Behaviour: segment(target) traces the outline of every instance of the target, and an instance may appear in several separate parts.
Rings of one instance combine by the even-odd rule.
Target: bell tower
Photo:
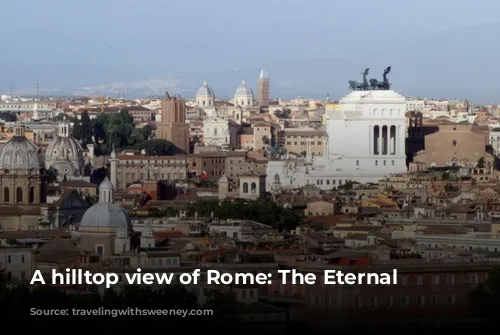
[[[270,98],[269,99],[270,93],[270,81],[264,67],[264,64],[262,64],[260,73],[258,81],[258,103],[260,107],[268,107]]]

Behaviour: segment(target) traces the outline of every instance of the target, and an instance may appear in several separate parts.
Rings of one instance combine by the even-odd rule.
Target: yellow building
[[[364,207],[387,208],[395,208],[398,206],[397,205],[396,201],[395,201],[384,194],[378,194],[378,195],[364,199],[361,200],[361,205]]]
[[[306,153],[313,154],[317,156],[323,156],[325,151],[325,146],[327,138],[327,134],[324,129],[302,128],[285,128],[283,132],[284,146],[288,152],[300,155]]]
[[[11,138],[15,136],[15,132],[11,129],[7,129],[6,131],[2,130],[1,132],[0,130],[0,144],[4,144],[10,140]],[[35,142],[34,133],[31,131],[25,131],[25,137],[32,142]]]
[[[323,119],[322,121],[323,125],[326,125],[327,115],[328,115],[328,111],[338,111],[342,110],[342,105],[338,103],[329,103],[325,105],[325,112],[323,115]]]
[[[342,105],[338,103],[330,103],[325,105],[325,110],[328,111],[332,111],[336,110],[337,111],[342,110]]]

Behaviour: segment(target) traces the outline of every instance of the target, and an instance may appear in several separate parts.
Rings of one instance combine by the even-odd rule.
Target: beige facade
[[[41,216],[41,211],[40,207],[36,205],[32,206],[22,206],[4,205],[0,205],[0,226],[2,230],[9,231],[16,231],[20,230],[29,231],[33,231],[38,230]]]
[[[266,193],[266,184],[265,180],[266,176],[253,171],[239,176],[240,178],[239,198],[244,199],[255,200],[259,198],[259,197],[263,197]]]
[[[188,175],[188,162],[184,156],[153,156],[130,154],[125,153],[117,156],[117,190],[123,190],[132,184],[150,181],[167,180],[174,181],[185,180]]]
[[[130,107],[126,108],[126,109],[133,118],[135,123],[143,123],[148,122],[152,120],[152,110],[148,108],[140,106],[132,106],[134,107]]]
[[[216,181],[225,174],[226,160],[227,155],[231,152],[211,151],[201,152],[198,154],[193,154],[181,156],[186,159],[188,168],[188,175],[192,177],[200,176],[205,176],[206,180],[212,181]]]
[[[0,111],[11,111],[15,112],[22,111],[20,112],[29,111],[40,110],[44,111],[57,109],[59,107],[57,101],[25,101],[19,102],[0,102]]]
[[[286,128],[281,135],[283,138],[284,146],[289,153],[299,154],[310,153],[316,156],[323,156],[325,153],[325,146],[327,139],[326,131],[322,130],[303,128]]]
[[[329,215],[334,215],[335,213],[335,205],[333,202],[329,201],[314,201],[309,203],[308,202],[307,207],[304,211],[306,216],[307,215],[312,216],[317,216],[322,215],[320,216]]]
[[[253,131],[253,150],[256,151],[265,150],[267,147],[273,136],[272,131],[272,125],[262,122],[252,125]]]
[[[238,136],[238,143],[240,148],[250,150],[253,148],[254,144],[254,138],[253,129],[249,127],[245,128],[243,128],[243,129]]]
[[[240,184],[240,176],[250,173],[252,170],[260,174],[265,174],[267,166],[267,159],[263,157],[249,157],[246,152],[233,152],[231,153],[227,153],[225,172],[225,176],[230,179],[233,183]]]
[[[425,136],[425,150],[420,152],[415,156],[414,161],[425,163],[429,166],[435,166],[439,167],[455,165],[456,166],[462,166],[473,167],[482,157],[485,161],[485,165],[487,166],[493,163],[493,156],[486,152],[486,146],[488,143],[488,134],[469,124],[445,124],[439,126],[439,131],[435,133]]]
[[[3,192],[0,192],[0,204],[23,205],[38,205],[42,202],[44,202],[44,188],[43,177],[38,170],[22,170],[14,171],[2,170],[0,173],[0,188]]]
[[[233,184],[239,184],[239,176],[254,171],[260,173],[265,173],[267,165],[267,159],[263,157],[252,157],[247,154],[247,152],[239,151],[235,151],[231,152],[227,151],[213,151],[209,152],[202,152],[198,154],[182,155],[187,161],[189,176],[198,176],[205,175],[207,180],[218,181],[222,176],[226,176]]]

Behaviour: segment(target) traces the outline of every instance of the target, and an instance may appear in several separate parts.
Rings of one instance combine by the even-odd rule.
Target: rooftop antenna
[[[14,83],[10,82],[10,99],[14,98],[13,97],[13,84]]]

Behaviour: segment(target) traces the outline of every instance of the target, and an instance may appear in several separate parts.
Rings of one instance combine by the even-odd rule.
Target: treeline
[[[133,118],[128,111],[123,110],[117,113],[101,113],[95,118],[91,120],[87,111],[83,111],[80,119],[72,117],[68,120],[73,123],[73,137],[80,141],[85,148],[89,144],[94,144],[96,147],[96,154],[107,154],[111,152],[113,147],[117,150],[129,148],[129,149],[144,150],[149,154],[154,155],[173,155],[177,153],[176,147],[170,142],[166,140],[156,139],[152,139],[153,133],[152,127],[147,125],[137,129]],[[63,113],[57,119],[64,118]]]
[[[188,215],[192,216],[196,213],[200,216],[209,217],[213,212],[214,218],[225,219],[246,219],[269,225],[279,231],[290,231],[295,229],[299,224],[303,223],[303,214],[290,208],[284,207],[267,198],[263,198],[255,201],[239,200],[230,201],[206,200],[199,200],[192,204],[188,208]]]

